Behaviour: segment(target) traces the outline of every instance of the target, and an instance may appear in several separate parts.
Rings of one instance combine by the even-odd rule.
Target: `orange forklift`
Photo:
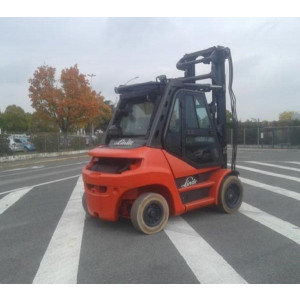
[[[108,221],[116,221],[121,217],[130,218],[135,228],[146,234],[153,234],[162,230],[166,225],[170,214],[174,216],[207,206],[215,206],[225,213],[235,213],[242,204],[243,189],[235,167],[237,147],[237,120],[235,98],[232,88],[233,68],[230,48],[219,46],[184,55],[177,63],[177,69],[184,71],[184,77],[170,79],[163,75],[157,77],[155,81],[129,85],[121,85],[114,90],[121,96],[104,137],[102,145],[88,152],[92,160],[82,170],[85,192],[83,199],[83,207],[88,215]],[[231,167],[227,168],[226,109],[226,91],[225,64],[228,60],[229,80],[228,85],[233,123]],[[195,65],[201,63],[211,65],[209,74],[197,75]],[[206,93],[211,93],[211,101],[207,102]],[[199,83],[202,79],[210,83]]]

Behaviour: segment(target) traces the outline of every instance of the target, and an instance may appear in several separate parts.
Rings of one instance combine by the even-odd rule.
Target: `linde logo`
[[[188,187],[196,184],[197,182],[197,180],[193,177],[188,177],[185,182],[181,187],[183,188],[184,187]]]
[[[133,145],[134,141],[131,139],[125,140],[127,139],[121,139],[121,140],[114,142],[114,146],[115,145],[130,146]]]

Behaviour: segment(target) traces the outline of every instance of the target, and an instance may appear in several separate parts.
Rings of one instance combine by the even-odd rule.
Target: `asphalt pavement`
[[[0,283],[250,283],[300,283],[300,150],[261,149],[242,149],[238,151],[237,165],[244,188],[244,202],[239,212],[231,215],[223,214],[211,207],[197,210],[178,217],[171,217],[165,230],[157,234],[149,236],[138,233],[127,219],[116,222],[107,222],[85,216],[81,206],[83,187],[81,176],[81,169],[88,161],[88,156],[84,155],[55,159],[43,159],[2,165],[0,173]]]

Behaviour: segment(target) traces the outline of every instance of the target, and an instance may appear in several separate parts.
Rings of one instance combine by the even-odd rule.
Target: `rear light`
[[[87,184],[87,186],[88,190],[94,193],[106,193],[107,189],[107,187],[105,186],[100,186],[91,184]]]

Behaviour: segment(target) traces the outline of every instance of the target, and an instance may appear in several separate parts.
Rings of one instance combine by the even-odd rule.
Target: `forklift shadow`
[[[89,216],[86,215],[85,222],[85,228],[99,231],[112,232],[117,232],[120,234],[132,235],[136,235],[143,234],[135,230],[130,220],[128,219],[120,218],[118,221],[114,222],[107,221],[97,218]]]
[[[217,207],[211,206],[207,207],[204,207],[198,210],[190,211],[183,215],[183,218],[188,222],[192,222],[196,224],[208,225],[211,224],[223,224],[229,222],[233,222],[233,223],[238,219],[240,218],[240,214],[238,211],[234,213],[230,214],[225,213],[218,210]]]
[[[128,237],[129,236],[154,236],[152,235],[146,235],[136,230],[132,225],[130,219],[120,218],[117,222],[113,222],[102,220],[98,218],[93,217],[86,215],[85,222],[85,230],[89,230],[97,232],[122,235],[124,234]],[[230,215],[222,213],[223,212],[218,211],[216,207],[205,207],[198,210],[188,212],[182,216],[187,221],[199,221],[203,222],[204,221],[209,223],[213,220],[221,220],[230,217]],[[170,216],[170,219],[176,220],[176,216]],[[160,232],[154,235],[159,235],[163,233]]]
[[[217,207],[211,206],[207,206],[209,207],[204,207],[200,209],[195,210],[188,212],[183,215],[186,218],[199,218],[203,219],[210,218],[220,219],[225,218],[228,216],[230,216],[233,214],[228,214],[220,211]]]

